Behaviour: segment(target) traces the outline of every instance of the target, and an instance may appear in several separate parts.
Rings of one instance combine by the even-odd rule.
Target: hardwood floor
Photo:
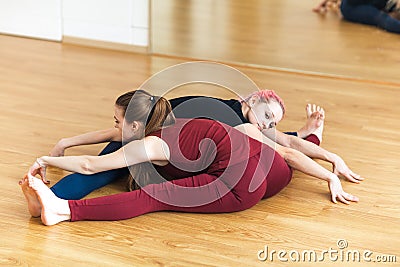
[[[325,17],[315,14],[310,10],[321,0],[302,1],[283,0],[279,1],[271,0],[193,0],[189,1],[175,0],[152,0],[152,49],[154,53],[195,58],[209,59],[260,67],[270,69],[287,70],[304,73],[316,73],[338,77],[349,77],[373,81],[382,81],[399,84],[400,54],[398,50],[400,39],[400,35],[386,32],[375,27],[351,23],[341,20],[337,15],[329,14]]]
[[[243,266],[288,266],[291,262],[281,262],[275,257],[273,261],[259,261],[257,255],[267,244],[269,251],[314,250],[319,253],[330,248],[339,250],[336,243],[340,239],[348,240],[348,250],[373,251],[371,258],[381,255],[397,255],[397,263],[371,263],[371,266],[395,266],[400,261],[400,199],[399,194],[400,122],[400,91],[398,86],[313,76],[251,68],[238,68],[263,88],[275,89],[285,100],[288,110],[286,117],[278,128],[282,130],[295,130],[301,126],[305,118],[304,106],[309,102],[321,104],[327,112],[323,147],[342,156],[354,171],[364,176],[366,180],[358,185],[343,181],[344,190],[360,197],[360,202],[349,205],[331,203],[326,183],[296,172],[290,185],[276,196],[261,202],[249,210],[227,214],[190,214],[170,212],[158,212],[123,221],[111,222],[67,222],[51,227],[42,226],[40,219],[29,217],[25,200],[17,183],[38,156],[45,155],[60,138],[113,126],[113,103],[119,94],[135,88],[157,71],[183,61],[166,57],[138,55],[0,35],[0,137],[2,144],[0,151],[1,185],[0,214],[0,264],[7,266]],[[209,88],[205,89],[181,87],[169,94],[211,93],[218,96],[230,96],[223,89]],[[103,145],[70,148],[68,155],[97,154]],[[124,191],[122,183],[116,183],[92,193],[89,198]],[[327,257],[317,266],[364,266],[366,262],[333,262]],[[50,167],[48,175],[53,184],[68,173]],[[300,262],[295,266],[310,266],[309,262]],[[386,70],[387,64],[381,64],[382,70]]]

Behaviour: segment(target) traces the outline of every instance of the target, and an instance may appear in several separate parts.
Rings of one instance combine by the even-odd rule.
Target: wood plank
[[[0,94],[2,101],[0,108],[0,137],[2,144],[0,151],[0,164],[2,183],[0,205],[0,264],[8,266],[18,265],[41,266],[162,266],[264,266],[271,263],[257,260],[257,252],[266,245],[275,250],[313,250],[320,251],[335,247],[338,239],[347,239],[350,249],[371,250],[375,255],[384,254],[398,255],[400,248],[400,233],[398,226],[400,222],[399,174],[400,138],[399,108],[400,91],[397,87],[306,76],[247,68],[239,68],[261,87],[274,89],[285,99],[288,109],[286,117],[279,127],[282,130],[296,130],[305,118],[304,105],[310,101],[323,105],[327,113],[323,147],[341,155],[353,170],[365,176],[366,180],[359,185],[343,182],[344,189],[360,197],[360,203],[348,206],[331,204],[326,183],[296,172],[288,187],[275,197],[262,201],[254,207],[242,212],[226,214],[194,214],[170,212],[158,212],[119,222],[67,222],[51,227],[42,226],[40,220],[29,216],[24,198],[17,183],[36,157],[46,154],[59,138],[112,126],[113,102],[119,94],[137,87],[151,75],[164,68],[182,62],[177,59],[139,55],[4,36],[0,36]],[[92,193],[89,197],[111,194],[124,191],[123,183],[119,182]],[[98,145],[70,149],[67,154],[95,154],[103,147]],[[68,173],[50,167],[49,178],[53,184]],[[193,89],[178,89],[170,94],[199,93],[198,85]],[[231,97],[225,90],[208,91],[219,96]],[[338,263],[325,259],[320,266],[337,266]],[[288,266],[287,262],[275,260],[273,266]],[[349,263],[345,266],[363,266],[363,262]],[[297,266],[310,266],[306,261]],[[391,267],[397,264],[384,264]]]

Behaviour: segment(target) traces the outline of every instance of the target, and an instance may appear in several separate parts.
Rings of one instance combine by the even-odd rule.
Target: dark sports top
[[[186,96],[169,100],[176,118],[206,118],[216,120],[233,127],[245,123],[249,123],[249,121],[243,116],[241,103],[237,100],[231,99],[227,100],[216,98],[200,96]]]
[[[384,9],[388,1],[389,0],[347,0],[348,4],[355,6],[356,5],[372,5],[379,9]]]
[[[244,116],[242,112],[242,105],[240,101],[233,99],[228,100],[210,97],[200,96],[186,96],[184,97],[175,98],[169,100],[173,109],[173,112],[176,118],[206,118],[211,119],[222,122],[232,127],[245,123],[250,123]],[[297,136],[297,132],[285,132],[285,134]]]

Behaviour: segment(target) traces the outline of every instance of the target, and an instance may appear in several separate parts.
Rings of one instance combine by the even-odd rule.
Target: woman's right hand
[[[49,184],[50,183],[46,178],[46,167],[47,167],[44,163],[40,158],[38,158],[29,169],[28,174],[34,176],[38,174],[39,174],[42,180],[45,184]]]
[[[64,156],[65,148],[64,144],[63,146],[63,142],[61,139],[53,148],[49,153],[49,156],[54,157],[59,157]]]
[[[335,204],[337,203],[337,199],[342,202],[346,204],[350,204],[351,200],[353,202],[358,202],[359,198],[350,194],[345,192],[342,187],[341,183],[339,179],[336,175],[332,175],[331,179],[328,182],[329,188],[331,195],[332,200]]]

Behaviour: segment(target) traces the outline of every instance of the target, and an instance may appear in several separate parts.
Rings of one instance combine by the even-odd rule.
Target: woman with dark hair
[[[169,102],[163,98],[150,95],[142,90],[134,92],[134,105],[122,114],[115,114],[117,119],[123,122],[122,135],[127,144],[113,153],[100,156],[75,156],[55,157],[45,156],[38,158],[20,184],[28,202],[28,207],[31,214],[40,214],[44,225],[53,225],[63,221],[96,220],[119,220],[131,218],[151,212],[169,210],[174,211],[208,213],[233,212],[251,208],[263,198],[272,196],[281,190],[289,183],[292,173],[290,167],[328,182],[332,201],[336,203],[337,199],[342,202],[348,204],[352,201],[358,201],[358,198],[343,191],[340,181],[337,175],[327,170],[299,151],[281,146],[262,135],[258,128],[251,124],[240,125],[234,128],[220,122],[206,119],[174,119]],[[130,192],[97,198],[81,200],[65,200],[57,197],[43,182],[45,178],[45,168],[50,165],[69,171],[88,175],[109,170],[130,167],[132,176],[141,187]],[[348,174],[348,179],[357,182],[363,178],[343,166],[336,166],[339,173]],[[157,175],[158,183],[149,182],[148,178],[153,178]],[[38,174],[42,176],[42,180],[33,177]]]
[[[203,102],[204,98],[194,97],[184,97],[173,99],[169,101],[172,105],[174,113],[177,111],[178,115],[184,117],[211,116],[231,126],[235,126],[244,123],[253,123],[259,130],[261,125],[263,126],[262,133],[271,139],[281,145],[295,149],[312,158],[318,158],[329,162],[338,167],[334,167],[334,173],[339,174],[337,169],[348,170],[347,166],[340,157],[318,146],[322,137],[323,117],[323,110],[319,107],[308,105],[307,110],[314,118],[312,123],[321,123],[314,134],[307,136],[306,141],[295,136],[285,134],[277,131],[274,127],[283,117],[285,109],[283,102],[272,90],[263,90],[251,94],[242,101],[232,100],[224,100],[212,98],[205,98],[207,109],[204,108]],[[138,91],[130,91],[118,97],[115,104],[115,128],[93,132],[61,140],[55,147],[50,154],[50,156],[62,156],[66,147],[106,142],[110,142],[99,155],[100,156],[108,154],[116,151],[122,147],[122,123],[126,112],[133,96],[143,95],[148,98],[152,96],[148,93],[140,89],[140,94],[134,94]],[[128,168],[120,168],[89,175],[78,173],[74,173],[66,176],[56,183],[51,189],[56,196],[65,199],[81,199],[89,193],[110,183],[120,178],[129,177],[129,172]],[[202,110],[206,110],[210,113],[206,114],[197,111],[187,116],[187,109],[180,109],[181,104],[189,103],[189,107],[192,108],[196,106],[191,100],[196,100],[198,104],[198,99],[200,99],[200,105]],[[224,115],[222,106],[237,113],[236,120],[231,119],[232,112]],[[128,190],[133,190],[135,183],[128,185]],[[351,179],[349,171],[344,172],[348,179]],[[220,109],[210,109],[212,105],[220,107]],[[266,124],[272,127],[265,128]],[[166,98],[160,98],[162,102]],[[37,216],[40,214],[31,214]],[[208,102],[212,99],[212,103]]]

